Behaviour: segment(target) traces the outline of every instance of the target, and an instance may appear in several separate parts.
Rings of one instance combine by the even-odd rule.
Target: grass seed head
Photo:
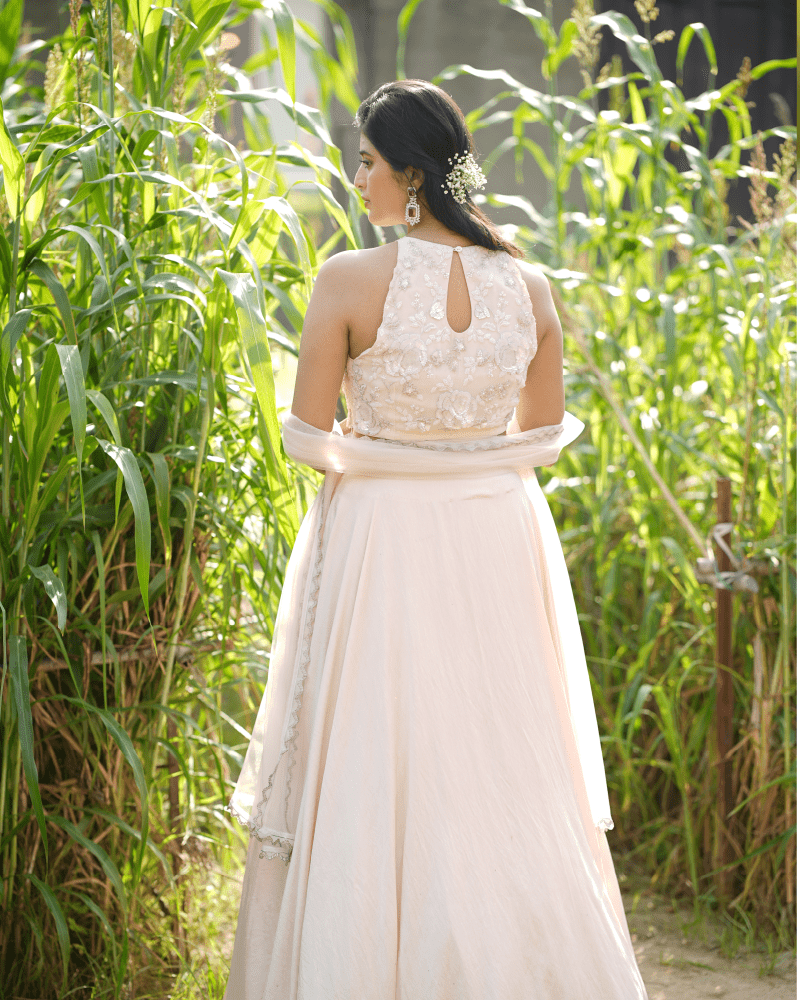
[[[45,72],[44,89],[45,98],[44,102],[45,110],[49,112],[60,103],[66,82],[62,74],[63,60],[63,53],[60,44],[56,41],[48,55]]]
[[[658,7],[655,6],[655,0],[635,0],[635,7],[641,19],[644,23],[655,21],[658,17],[660,12]]]
[[[577,0],[572,12],[572,20],[576,23],[578,34],[573,46],[573,53],[581,66],[581,72],[587,86],[591,86],[592,81],[591,77],[598,63],[600,54],[601,31],[599,27],[591,23],[591,19],[595,12],[594,7],[594,0]]]
[[[739,81],[739,85],[737,89],[737,95],[742,98],[745,98],[750,85],[752,81],[751,66],[751,60],[749,56],[744,56],[741,66],[737,73],[737,78]]]
[[[114,68],[117,81],[123,89],[129,93],[133,91],[133,67],[136,54],[136,45],[133,35],[126,32],[122,15],[118,7],[114,6],[112,10],[112,42],[114,54]],[[115,91],[115,113],[123,113],[131,109],[129,102],[125,94]]]

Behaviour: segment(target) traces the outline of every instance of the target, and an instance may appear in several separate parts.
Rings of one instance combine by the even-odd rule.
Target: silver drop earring
[[[416,196],[416,189],[410,184],[407,189],[409,195],[409,200],[406,205],[405,212],[405,220],[407,225],[412,226],[416,224],[420,221],[420,211]]]

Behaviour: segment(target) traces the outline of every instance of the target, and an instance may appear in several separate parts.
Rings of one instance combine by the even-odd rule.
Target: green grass
[[[350,24],[334,7],[337,58],[323,51],[284,3],[275,4],[275,45],[268,38],[243,71],[275,67],[291,106],[296,44],[312,48],[320,82],[321,110],[296,122],[321,142],[328,162],[312,160],[302,144],[273,142],[268,112],[226,75],[226,30],[250,15],[250,5],[196,3],[138,12],[97,0],[84,12],[72,1],[69,28],[61,37],[17,47],[3,75],[0,223],[0,623],[2,634],[0,786],[0,995],[40,997],[221,996],[238,900],[234,882],[219,875],[242,841],[223,808],[236,778],[266,679],[271,634],[290,546],[321,479],[280,452],[275,391],[285,395],[315,271],[334,249],[361,246],[361,203],[327,134],[333,94],[351,113],[357,109],[355,48]],[[652,49],[630,40],[637,29],[621,13],[579,14],[556,35],[549,17],[531,19],[521,4],[499,0],[516,11],[549,72],[546,93],[499,73],[500,94],[467,115],[477,139],[490,122],[509,122],[507,139],[484,157],[484,170],[511,154],[521,183],[528,163],[546,171],[546,203],[491,193],[475,198],[486,207],[517,206],[516,239],[549,275],[566,336],[568,408],[587,424],[583,435],[543,477],[570,568],[590,667],[616,825],[610,841],[617,856],[645,868],[652,886],[691,907],[696,920],[723,917],[722,949],[763,948],[768,971],[791,946],[796,926],[795,425],[796,129],[786,125],[752,136],[745,86],[786,62],[753,67],[731,82],[716,81],[714,46],[704,26],[686,28],[679,52],[711,63],[708,94],[689,100],[660,77]],[[696,578],[696,558],[707,555],[718,475],[733,481],[734,554],[748,563],[758,591],[734,594],[734,811],[726,822],[735,845],[734,899],[716,897],[713,589]],[[622,37],[638,70],[592,64],[593,27]],[[754,228],[729,218],[724,194],[732,181],[751,185]],[[586,85],[578,95],[559,93],[558,66],[579,57]],[[314,171],[314,190],[297,197],[283,171],[303,162]],[[225,140],[234,101],[242,107],[246,140],[238,150]],[[727,122],[729,142],[709,157],[709,122],[715,112]],[[1,14],[12,42],[20,38],[20,6],[8,3]],[[462,64],[444,68],[435,83],[481,72]],[[782,143],[779,161],[767,164],[762,143],[772,135]],[[344,208],[323,197],[336,177],[346,191]],[[399,65],[415,2],[400,17]],[[586,205],[565,201],[576,170]],[[28,79],[49,52],[44,91]],[[546,125],[544,147],[527,133],[533,122]],[[336,232],[319,246],[326,215]]]

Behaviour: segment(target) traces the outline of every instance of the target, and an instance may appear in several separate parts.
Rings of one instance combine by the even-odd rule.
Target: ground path
[[[681,905],[677,913],[673,912],[671,901],[650,890],[646,878],[620,875],[620,883],[633,944],[650,1000],[701,1000],[722,996],[729,1000],[797,1000],[796,954],[779,955],[773,964],[767,954],[746,950],[743,941],[737,957],[730,957],[723,952],[721,922],[707,922],[704,932],[692,928],[693,915],[690,907]],[[617,865],[618,874],[623,866]]]

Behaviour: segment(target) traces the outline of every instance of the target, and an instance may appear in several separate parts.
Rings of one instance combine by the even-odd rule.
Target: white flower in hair
[[[470,151],[465,150],[463,154],[456,155],[456,164],[446,176],[446,183],[441,185],[443,189],[448,188],[453,196],[455,201],[461,203],[465,203],[467,190],[471,188],[479,189],[485,187],[487,179]],[[453,160],[451,156],[447,161],[452,164]]]

